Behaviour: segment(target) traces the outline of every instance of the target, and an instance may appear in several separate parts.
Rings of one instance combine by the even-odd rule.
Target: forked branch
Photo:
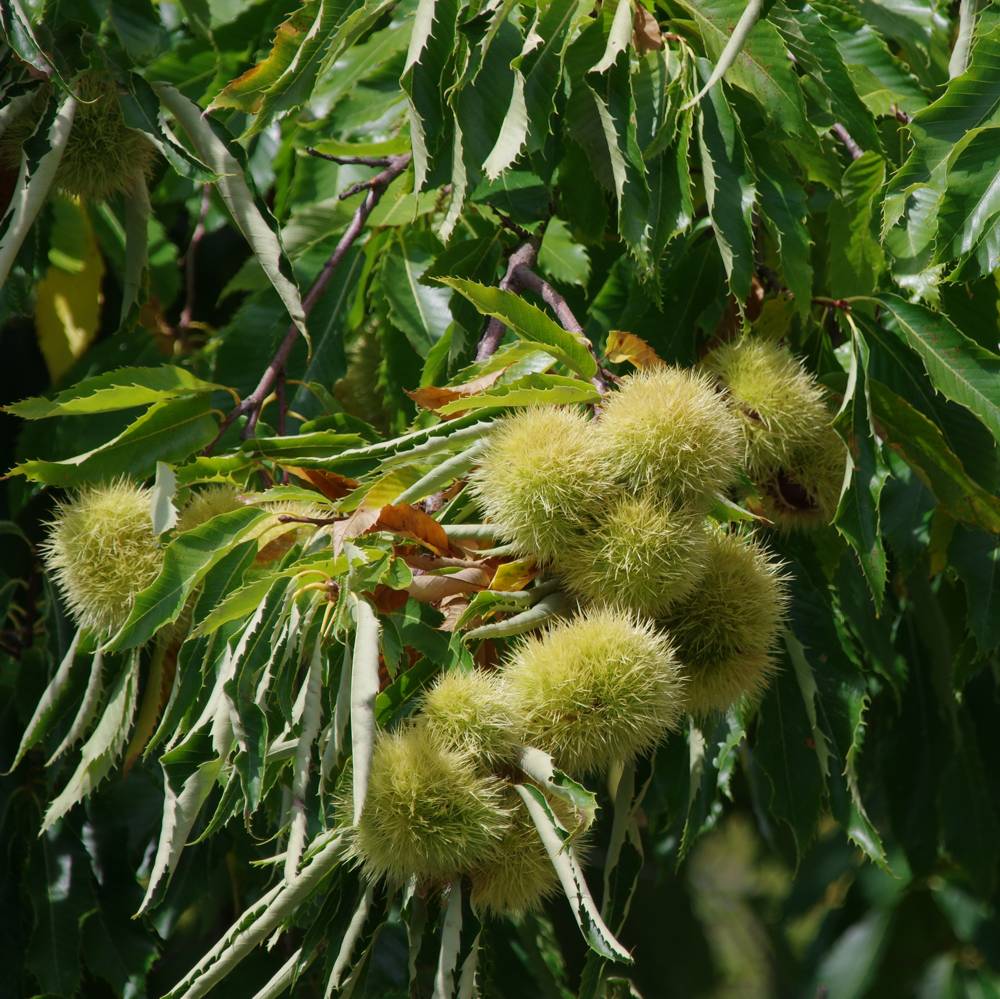
[[[534,241],[529,240],[516,249],[510,256],[506,273],[499,283],[499,288],[504,291],[515,290],[515,275],[519,268],[532,266],[536,260],[538,248]],[[504,335],[505,327],[499,319],[493,317],[489,321],[477,347],[476,361],[484,361],[495,353]]]
[[[499,284],[499,289],[516,292],[529,291],[538,296],[553,310],[561,326],[568,331],[583,335],[583,328],[563,296],[548,282],[532,269],[537,255],[537,247],[531,242],[526,242],[511,255],[505,275]],[[490,319],[478,345],[476,357],[477,361],[485,360],[497,350],[504,334],[504,325],[495,317]],[[601,393],[606,392],[614,377],[598,363],[598,374],[591,380]],[[592,344],[587,340],[588,347],[596,363],[597,357]]]
[[[361,185],[354,185],[354,190],[368,189],[366,195],[355,211],[350,223],[303,301],[303,313],[308,316],[324,293],[336,269],[360,234],[367,219],[392,181],[405,171],[411,160],[410,153],[378,159],[374,165],[384,165],[384,169]],[[265,401],[280,383],[283,388],[286,365],[299,333],[297,326],[291,322],[279,346],[254,390],[224,417],[215,439],[209,444],[204,453],[209,454],[234,421],[243,415],[248,417],[241,435],[245,440],[253,435]],[[371,166],[367,158],[352,158],[350,162],[363,162]],[[283,430],[283,416],[279,416],[279,427]],[[345,159],[323,156],[330,159]]]

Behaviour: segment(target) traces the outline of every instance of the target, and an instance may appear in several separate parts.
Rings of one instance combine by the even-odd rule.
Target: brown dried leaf
[[[664,45],[664,40],[659,26],[654,16],[640,4],[637,3],[634,18],[633,33],[633,42],[637,53],[641,55],[651,51],[662,49]]]
[[[409,596],[406,590],[400,590],[389,587],[379,583],[370,595],[371,600],[379,614],[390,614],[400,610],[405,606]]]
[[[445,598],[458,594],[476,593],[487,588],[490,581],[490,574],[480,569],[469,568],[445,575],[424,574],[415,576],[407,589],[408,594],[420,602],[437,604]]]
[[[438,629],[452,633],[464,613],[470,602],[468,596],[461,594],[442,599],[439,609],[444,617]]]
[[[659,366],[665,363],[649,345],[641,338],[629,332],[617,330],[611,330],[608,335],[605,347],[605,354],[608,360],[614,363],[628,362],[639,368]]]
[[[281,466],[289,473],[313,486],[325,497],[330,500],[337,500],[347,495],[357,488],[359,484],[357,480],[331,472],[318,469]]]
[[[505,369],[499,369],[468,382],[453,386],[441,387],[429,386],[406,392],[420,408],[436,411],[447,403],[481,393],[491,387],[500,377]],[[454,416],[459,414],[450,414]]]
[[[381,530],[414,540],[437,554],[442,555],[450,551],[447,535],[439,523],[422,511],[412,506],[388,504],[380,508],[360,508],[346,519],[335,524],[333,529],[335,553],[339,554],[345,540]]]

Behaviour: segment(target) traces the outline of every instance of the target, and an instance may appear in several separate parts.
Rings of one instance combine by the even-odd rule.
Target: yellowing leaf
[[[611,330],[608,335],[605,347],[605,354],[608,360],[614,363],[628,362],[639,368],[658,366],[665,363],[643,339],[629,332],[617,330]]]
[[[74,251],[70,270],[52,263],[38,285],[35,312],[35,319],[40,348],[53,381],[58,380],[84,352],[93,340],[98,329],[103,298],[101,288],[105,267],[88,217],[80,205],[64,198],[61,214],[72,220]]]
[[[268,88],[277,81],[293,61],[303,38],[310,25],[311,17],[307,10],[300,10],[279,25],[275,33],[271,50],[264,59],[225,86],[208,107],[209,112],[216,108],[232,108],[253,114],[259,110]]]
[[[537,574],[537,567],[534,559],[528,558],[505,563],[498,568],[489,585],[489,590],[506,592],[522,590]]]
[[[421,478],[421,471],[411,465],[393,469],[369,484],[363,484],[346,500],[340,505],[340,509],[347,511],[359,507],[378,509],[392,501]]]

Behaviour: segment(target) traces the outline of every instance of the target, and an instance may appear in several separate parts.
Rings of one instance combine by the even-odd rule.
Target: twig
[[[846,299],[839,298],[813,297],[812,303],[847,312],[851,312],[851,303]]]
[[[848,151],[853,161],[863,157],[864,152],[847,130],[844,125],[838,122],[833,125],[831,130],[842,143]]]
[[[538,249],[534,242],[529,240],[516,249],[510,256],[506,273],[499,283],[499,288],[504,291],[511,290],[515,271],[523,265],[529,267],[534,264]],[[476,361],[484,361],[495,353],[503,337],[505,326],[495,317],[490,319],[477,347]]]
[[[186,295],[185,304],[180,316],[178,324],[178,331],[182,334],[191,327],[196,294],[196,261],[197,251],[206,231],[206,220],[211,201],[211,185],[207,184],[203,187],[198,218],[191,239],[184,257]]]
[[[387,167],[367,181],[368,193],[356,209],[349,225],[303,301],[303,313],[308,316],[328,286],[336,269],[360,234],[365,222],[387,188],[408,167],[412,155],[410,153],[389,157]],[[238,417],[245,415],[249,417],[241,435],[244,440],[253,436],[263,405],[283,373],[299,332],[298,327],[291,322],[283,339],[255,389],[223,418],[217,436],[202,453],[209,455],[226,431]]]
[[[508,216],[498,210],[494,210],[502,226],[514,233],[521,239],[525,241],[533,241],[532,233],[516,222]]]
[[[371,156],[337,155],[324,153],[312,147],[306,147],[307,155],[344,165],[362,165],[374,167],[386,167],[391,165],[393,160],[400,158],[389,156],[381,157]]]
[[[516,268],[514,276],[515,284],[538,295],[552,308],[563,327],[571,332],[582,333],[583,328],[572,312],[564,298],[554,287],[542,278],[528,266],[522,265]]]
[[[338,196],[338,201],[343,201],[362,191],[366,190],[369,186],[369,180],[362,180],[351,185],[341,192]]]
[[[555,288],[532,269],[539,250],[534,240],[527,240],[510,255],[506,272],[499,284],[500,290],[517,292],[525,289],[538,295],[553,310],[564,329],[582,335],[597,365],[598,372],[591,380],[601,393],[606,392],[614,376],[601,366],[593,346],[583,332],[583,328],[573,313],[565,299]],[[489,321],[477,347],[476,361],[484,361],[495,353],[503,337],[505,328],[500,320],[494,317]]]

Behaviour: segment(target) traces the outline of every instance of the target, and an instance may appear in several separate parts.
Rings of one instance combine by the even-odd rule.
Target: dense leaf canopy
[[[1000,543],[1000,14],[993,3],[868,0],[154,0],[0,0],[0,333],[3,349],[0,683],[3,689],[0,812],[3,988],[18,996],[423,996],[989,996],[1000,990],[1000,743]],[[646,667],[676,654],[638,617],[613,617],[624,638],[579,680],[605,691],[612,654],[644,684],[612,704],[636,730],[601,776],[583,772],[600,755],[584,737],[559,761],[492,729],[488,778],[458,749],[427,748],[425,729],[409,724],[439,674],[504,667],[533,681],[560,670],[559,627],[521,647],[516,637],[571,613],[575,598],[627,591],[653,544],[708,566],[707,548],[681,548],[648,492],[604,505],[601,441],[573,427],[527,434],[511,453],[501,500],[491,500],[484,457],[509,413],[546,406],[599,415],[629,373],[695,368],[709,385],[726,345],[777,344],[801,361],[839,436],[823,465],[786,465],[772,482],[720,472],[698,517],[763,568],[766,586],[731,588],[761,602],[756,630],[779,628],[776,650],[729,708],[662,720],[652,699],[678,696]],[[506,834],[551,896],[540,910],[505,919],[474,858]],[[380,869],[411,868],[437,882],[370,880],[356,861],[373,835],[411,844],[390,797],[405,785],[414,828],[437,808],[454,824],[413,854],[386,849]],[[619,532],[630,563],[585,548],[575,588],[561,510]],[[720,616],[656,603],[674,577],[642,580],[642,610],[698,642]],[[523,492],[546,507],[526,543],[497,526]],[[555,464],[516,465],[554,443],[581,489],[550,499]],[[93,532],[57,530],[111,488],[124,496]],[[101,585],[67,595],[75,576],[95,565]],[[745,404],[744,421],[767,424],[767,414]]]

